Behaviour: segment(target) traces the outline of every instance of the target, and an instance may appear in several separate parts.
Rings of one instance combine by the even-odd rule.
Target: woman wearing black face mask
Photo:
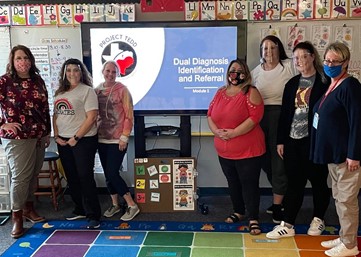
[[[260,195],[259,190],[259,179],[262,161],[262,157],[265,152],[265,146],[264,135],[259,123],[262,118],[264,109],[263,101],[261,96],[257,89],[251,85],[251,77],[249,69],[246,63],[242,60],[232,60],[229,66],[226,74],[227,84],[219,89],[211,102],[207,113],[209,126],[211,130],[215,135],[214,140],[215,147],[218,154],[220,165],[229,185],[231,201],[233,205],[234,213],[227,217],[225,222],[230,223],[235,223],[245,218],[245,209],[248,213],[250,235],[257,235],[261,233],[258,221]]]
[[[347,71],[350,60],[350,52],[348,48],[344,43],[336,42],[331,44],[326,48],[324,56],[324,70],[326,74],[331,77],[331,83],[328,89],[315,106],[313,110],[314,114],[311,147],[311,158],[315,163],[328,164],[328,168],[332,183],[332,191],[341,228],[339,233],[340,237],[334,240],[325,241],[320,244],[326,248],[332,248],[324,252],[329,256],[353,256],[358,254],[357,240],[359,221],[358,195],[361,184],[361,171],[360,167],[361,153],[361,107],[360,103],[361,95],[361,85],[359,81],[348,74]]]

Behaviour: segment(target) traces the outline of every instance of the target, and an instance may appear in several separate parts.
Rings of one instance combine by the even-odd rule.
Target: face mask
[[[25,73],[29,72],[30,68],[31,68],[31,64],[30,61],[26,60],[18,60],[14,62],[14,67],[17,72],[21,73]]]
[[[326,75],[332,78],[338,77],[341,74],[342,70],[342,64],[337,66],[332,66],[324,65],[324,71]]]
[[[230,72],[229,75],[229,79],[228,77],[229,83],[231,83],[233,85],[238,85],[245,82],[245,79],[241,79],[240,76],[243,73],[235,72]]]

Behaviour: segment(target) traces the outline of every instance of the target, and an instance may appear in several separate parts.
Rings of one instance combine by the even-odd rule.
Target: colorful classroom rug
[[[29,256],[36,257],[169,257],[271,257],[324,257],[324,250],[320,245],[321,241],[337,238],[338,227],[328,226],[325,231],[325,235],[313,237],[305,235],[308,226],[297,226],[296,230],[298,234],[293,238],[274,240],[267,239],[264,234],[253,236],[249,235],[247,226],[240,224],[231,224],[212,222],[208,223],[190,222],[147,222],[133,221],[129,222],[113,221],[102,222],[101,227],[95,230],[86,230],[86,221],[49,221],[45,223],[39,223],[30,228],[24,236],[16,241],[2,256],[7,257],[25,257]],[[262,230],[270,231],[274,224],[261,224]]]

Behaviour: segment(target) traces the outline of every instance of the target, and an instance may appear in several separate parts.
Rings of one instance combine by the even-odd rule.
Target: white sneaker
[[[314,217],[307,232],[308,235],[315,236],[321,235],[325,228],[325,226],[324,221],[316,217]]]
[[[332,248],[342,243],[340,238],[338,238],[336,239],[330,240],[321,242],[321,246],[325,247],[326,248]]]
[[[342,243],[338,245],[324,252],[327,256],[336,257],[341,257],[354,256],[358,255],[359,251],[358,252],[358,248],[356,245],[354,248],[350,249],[346,248],[346,246]]]
[[[120,212],[121,209],[119,205],[111,205],[104,213],[103,215],[106,217],[110,218],[111,217],[117,213]]]
[[[139,207],[136,205],[134,206],[129,206],[126,211],[125,213],[120,219],[124,221],[129,221],[133,219],[140,211]]]
[[[286,226],[284,221],[282,221],[280,225],[275,226],[273,230],[272,231],[267,233],[266,236],[267,238],[272,239],[278,239],[284,237],[291,237],[295,236],[295,231],[293,227],[291,228],[289,228]]]

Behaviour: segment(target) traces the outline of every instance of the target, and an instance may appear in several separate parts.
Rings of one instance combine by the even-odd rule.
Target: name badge
[[[319,117],[318,113],[315,113],[314,115],[313,122],[313,126],[316,130],[318,126]]]

